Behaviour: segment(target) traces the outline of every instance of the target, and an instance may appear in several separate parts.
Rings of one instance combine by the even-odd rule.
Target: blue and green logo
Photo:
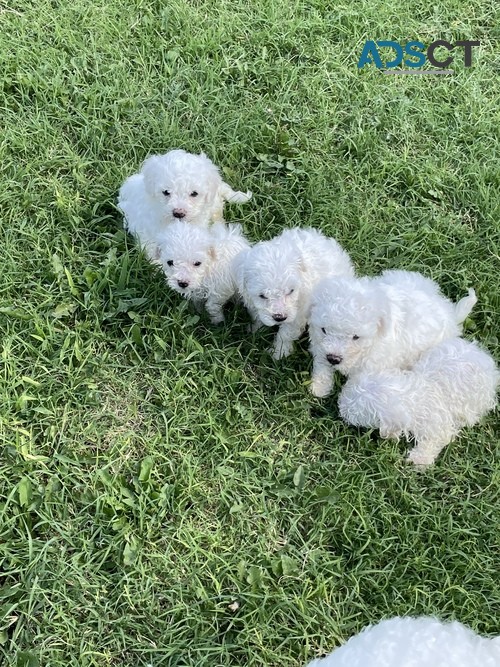
[[[453,74],[453,70],[447,69],[453,61],[456,54],[452,52],[459,48],[463,48],[463,59],[464,67],[472,67],[472,48],[480,45],[480,41],[466,40],[460,40],[453,44],[444,40],[436,40],[427,46],[418,40],[410,41],[403,45],[393,40],[383,40],[377,41],[369,40],[365,43],[357,65],[360,70],[368,65],[373,65],[386,74]],[[380,50],[391,49],[392,53],[390,59],[383,59]],[[446,49],[444,60],[436,54],[436,49]],[[423,69],[427,61],[433,68]],[[397,69],[402,65],[407,69]]]

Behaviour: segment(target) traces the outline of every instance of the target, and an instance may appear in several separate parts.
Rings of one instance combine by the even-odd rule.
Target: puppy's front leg
[[[248,330],[251,334],[255,333],[263,327],[263,323],[258,319],[254,319],[250,325],[248,326]]]
[[[192,302],[197,313],[202,313],[204,309],[205,302],[204,299],[196,298],[191,298],[190,301]]]
[[[453,437],[452,431],[440,437],[419,437],[415,434],[416,445],[408,452],[407,461],[412,463],[416,466],[423,468],[432,465],[442,450],[443,450]]]
[[[205,303],[205,307],[210,317],[211,323],[216,325],[224,322],[224,318],[223,309],[224,303],[221,303],[220,299],[216,299],[209,297]]]
[[[289,324],[287,323],[281,324],[276,335],[272,351],[272,357],[276,360],[289,356],[293,350],[293,342],[299,338],[305,327],[305,323],[295,321]]]
[[[248,326],[248,331],[253,334],[263,327],[263,324],[259,317],[256,309],[250,304],[246,304],[247,308],[253,322]]]
[[[334,367],[325,360],[319,356],[313,356],[313,363],[310,390],[313,395],[317,397],[326,397],[331,391],[333,385]]]

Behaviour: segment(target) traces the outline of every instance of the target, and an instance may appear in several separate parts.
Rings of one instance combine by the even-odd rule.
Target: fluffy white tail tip
[[[463,323],[472,310],[474,306],[477,302],[477,297],[475,292],[473,288],[469,288],[468,295],[460,300],[455,306],[456,312],[457,321],[459,324]]]
[[[252,193],[248,190],[246,194],[240,191],[233,191],[233,193],[228,196],[227,201],[230,203],[245,203],[249,201],[252,197]]]

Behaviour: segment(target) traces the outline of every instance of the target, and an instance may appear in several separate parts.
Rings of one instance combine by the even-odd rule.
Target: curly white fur
[[[461,335],[461,324],[473,307],[477,300],[473,290],[456,305],[442,295],[436,283],[418,273],[398,270],[390,270],[375,278],[364,277],[359,279],[328,279],[319,284],[313,294],[311,314],[309,321],[310,350],[313,356],[313,365],[311,391],[316,396],[325,396],[331,391],[335,369],[348,376],[366,372],[392,368],[409,369],[423,352],[445,339]]]
[[[311,294],[314,287],[321,279],[331,275],[342,276],[354,276],[354,271],[349,256],[333,238],[328,238],[316,229],[308,228],[303,229],[295,228],[285,230],[278,236],[268,241],[259,242],[237,258],[236,269],[239,291],[253,319],[253,330],[257,329],[263,324],[267,326],[280,325],[273,345],[273,358],[278,359],[289,355],[293,349],[293,341],[299,338],[306,326],[310,311]]]
[[[308,667],[500,667],[500,637],[484,638],[457,621],[444,623],[434,618],[426,617],[413,618],[409,617],[396,617],[368,627],[323,659],[316,659],[309,663]]]
[[[251,247],[243,235],[241,225],[227,225],[219,222],[207,228],[195,226],[187,222],[177,221],[167,226],[159,236],[160,262],[170,287],[195,303],[198,308],[204,304],[213,324],[224,322],[223,306],[238,292],[233,271],[233,260],[241,252]]]
[[[154,155],[146,159],[139,173],[133,175],[124,182],[119,193],[118,206],[125,216],[124,227],[135,236],[151,260],[158,260],[158,236],[164,229],[166,225],[180,219],[195,225],[206,226],[213,222],[222,222],[224,202],[244,203],[251,198],[251,193],[236,192],[222,180],[218,169],[205,154],[192,154],[180,149],[175,149],[163,155]]]
[[[407,459],[417,465],[425,466],[433,463],[441,451],[458,433],[462,427],[473,425],[496,406],[496,391],[500,377],[493,358],[475,343],[457,337],[445,341],[423,354],[411,370],[392,370],[381,372],[369,372],[348,380],[341,393],[339,400],[340,415],[348,422],[358,426],[378,428],[382,437],[397,438],[402,434],[408,439],[413,438],[416,442]]]

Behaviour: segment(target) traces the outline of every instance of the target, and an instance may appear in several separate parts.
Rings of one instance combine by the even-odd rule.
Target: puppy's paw
[[[313,378],[309,389],[313,396],[320,398],[326,397],[330,394],[331,390],[331,383],[326,383],[322,380]]]
[[[292,353],[293,349],[293,343],[286,344],[282,343],[276,343],[269,351],[271,355],[274,360],[279,360],[288,357]]]
[[[379,434],[381,438],[386,439],[394,440],[398,441],[399,440],[401,435],[401,431],[399,430],[392,429],[388,427],[382,427],[382,425],[379,429]]]
[[[257,332],[258,330],[262,328],[263,324],[259,321],[257,320],[248,325],[247,329],[248,333],[252,333],[253,334]]]
[[[203,300],[195,299],[190,299],[190,300],[193,305],[196,312],[200,314],[204,312],[205,304]]]
[[[418,448],[413,448],[408,454],[406,460],[407,462],[412,464],[420,469],[424,469],[427,468],[433,464],[435,459],[432,455],[418,450]]]

